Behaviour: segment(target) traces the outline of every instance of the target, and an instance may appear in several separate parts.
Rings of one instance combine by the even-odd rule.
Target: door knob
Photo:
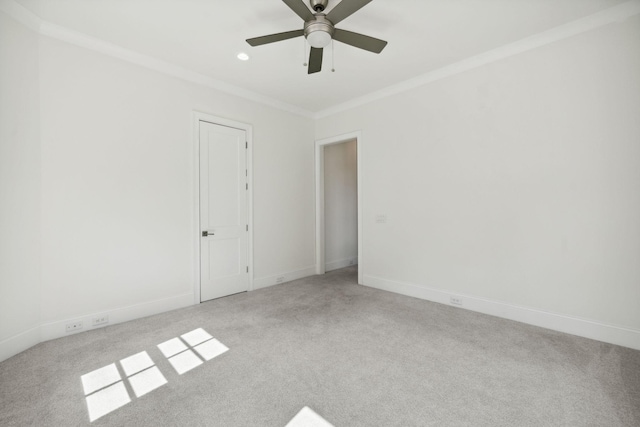
[[[210,236],[208,235],[213,235],[216,233],[207,231],[202,231],[202,236],[205,237]]]

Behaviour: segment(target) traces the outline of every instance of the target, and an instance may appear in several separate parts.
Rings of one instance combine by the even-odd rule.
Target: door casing
[[[194,304],[200,304],[201,292],[200,264],[201,260],[200,247],[201,236],[200,223],[200,138],[200,122],[207,122],[213,124],[244,130],[246,134],[247,144],[247,181],[248,185],[247,196],[247,219],[249,228],[248,233],[248,252],[249,282],[248,291],[254,290],[253,283],[254,276],[253,269],[253,213],[252,142],[253,136],[252,129],[252,125],[216,116],[201,112],[194,111],[192,114],[192,135],[194,155],[194,168],[193,183],[194,192],[193,196],[194,204],[194,214],[192,230],[193,234],[194,286]]]
[[[324,185],[324,148],[327,146],[347,142],[355,139],[357,146],[357,186],[358,248],[358,284],[363,284],[364,265],[363,248],[362,243],[363,239],[362,214],[362,162],[363,142],[361,130],[349,133],[343,134],[327,138],[321,139],[315,141],[315,164],[316,200],[316,274],[325,274],[325,208]]]

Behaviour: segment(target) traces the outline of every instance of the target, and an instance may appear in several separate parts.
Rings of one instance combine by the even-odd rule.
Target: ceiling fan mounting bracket
[[[323,12],[327,6],[328,2],[328,0],[310,0],[310,4],[312,9],[316,12]]]

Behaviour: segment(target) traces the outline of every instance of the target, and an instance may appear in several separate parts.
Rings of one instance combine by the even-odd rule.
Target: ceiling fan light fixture
[[[307,35],[307,40],[312,47],[317,48],[323,48],[329,45],[332,39],[330,34],[322,30],[318,30],[313,32],[312,32]]]

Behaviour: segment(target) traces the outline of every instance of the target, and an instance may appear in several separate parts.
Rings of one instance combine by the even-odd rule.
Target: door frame
[[[338,144],[350,141],[355,139],[357,146],[357,195],[358,263],[358,284],[363,284],[363,277],[364,273],[363,264],[364,262],[363,255],[362,198],[362,152],[363,144],[362,131],[356,131],[348,133],[342,134],[327,138],[320,139],[315,141],[315,170],[316,192],[316,267],[315,265],[316,274],[325,274],[325,205],[324,182],[324,149],[326,146]]]
[[[253,126],[249,124],[196,111],[192,111],[192,135],[194,155],[193,195],[194,205],[194,215],[192,228],[194,239],[194,251],[193,255],[194,265],[194,304],[201,304],[201,266],[200,251],[201,247],[200,210],[200,122],[204,122],[237,129],[245,131],[247,142],[246,156],[247,164],[247,181],[248,185],[247,196],[248,246],[247,245],[248,256],[247,260],[249,269],[249,283],[248,290],[253,291],[253,267],[253,172],[252,152],[253,142]]]

